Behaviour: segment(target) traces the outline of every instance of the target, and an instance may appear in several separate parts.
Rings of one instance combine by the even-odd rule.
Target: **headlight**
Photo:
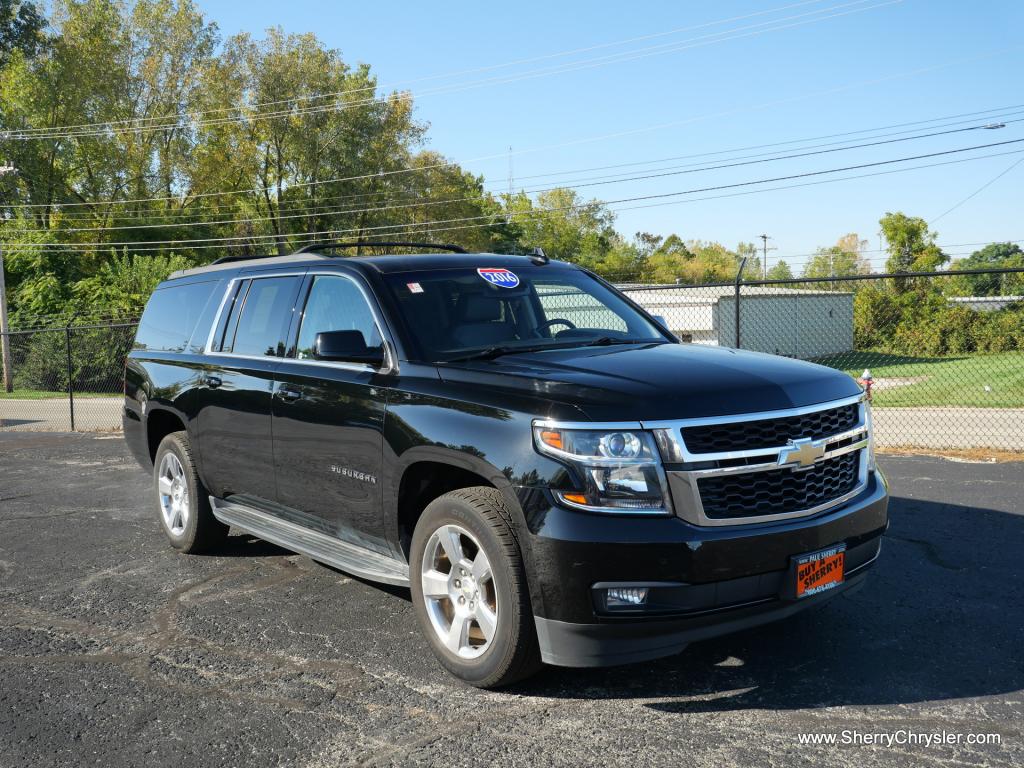
[[[599,512],[646,514],[670,514],[670,504],[659,456],[651,434],[638,429],[608,430],[570,429],[537,423],[533,428],[537,450],[574,467],[582,482],[583,491],[554,491],[559,500],[571,506]]]

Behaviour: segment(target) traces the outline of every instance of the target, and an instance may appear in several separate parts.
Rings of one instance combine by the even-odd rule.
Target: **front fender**
[[[512,525],[525,561],[531,596],[535,602],[540,599],[540,590],[532,587],[532,574],[536,573],[525,516],[516,491],[517,487],[544,487],[565,482],[565,467],[538,453],[533,447],[532,420],[538,417],[551,417],[552,404],[527,403],[466,401],[421,391],[398,390],[392,392],[385,417],[383,448],[383,509],[385,534],[396,550],[400,551],[398,498],[403,476],[410,466],[422,462],[436,462],[474,473],[502,492],[513,515]],[[567,414],[559,413],[557,417],[567,418]]]

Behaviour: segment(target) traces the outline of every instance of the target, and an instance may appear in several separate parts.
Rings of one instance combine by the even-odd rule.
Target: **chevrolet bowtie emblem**
[[[788,445],[780,451],[778,461],[779,466],[790,466],[795,470],[807,469],[824,456],[826,450],[824,442],[816,443],[811,437],[797,440],[790,440]]]

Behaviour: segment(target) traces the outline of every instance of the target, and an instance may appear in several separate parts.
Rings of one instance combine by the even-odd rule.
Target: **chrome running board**
[[[409,571],[408,564],[382,554],[278,518],[267,513],[239,503],[210,496],[210,502],[214,516],[223,523],[242,530],[259,538],[309,557],[317,561],[354,575],[373,581],[402,586],[409,586]]]

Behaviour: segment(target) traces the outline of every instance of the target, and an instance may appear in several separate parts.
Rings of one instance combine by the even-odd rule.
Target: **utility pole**
[[[13,371],[10,346],[5,278],[5,271],[2,242],[0,242],[0,353],[2,353],[2,360],[3,382],[5,391],[9,393],[13,391]],[[0,168],[0,177],[16,172],[16,168],[6,161]]]
[[[508,179],[507,202],[507,208],[506,223],[511,224],[512,218],[511,209],[514,184],[512,146],[509,146],[508,163]]]
[[[766,234],[762,234],[758,236],[762,239],[763,243],[762,272],[763,272],[762,279],[767,279],[767,254],[768,250],[777,250],[777,248],[773,247],[769,249],[767,245],[767,241],[772,238]]]

